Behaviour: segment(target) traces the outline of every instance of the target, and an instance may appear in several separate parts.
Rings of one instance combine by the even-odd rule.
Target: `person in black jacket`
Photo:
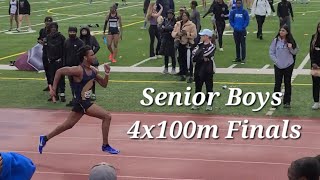
[[[50,32],[44,42],[44,46],[45,52],[47,56],[49,64],[48,67],[49,73],[50,75],[49,86],[52,86],[53,84],[54,77],[57,70],[63,67],[64,50],[65,37],[58,31],[58,25],[56,22],[52,22],[49,26]],[[60,96],[61,102],[65,102],[65,81],[63,77],[59,82],[59,86],[58,84],[59,89],[55,92],[58,94],[56,95],[57,101],[59,98],[58,93],[60,93]],[[52,98],[50,98],[49,101],[52,101]]]
[[[22,24],[23,17],[25,17],[28,25],[29,26],[28,31],[32,31],[31,25],[30,18],[29,19],[31,12],[31,8],[29,3],[28,0],[19,0],[18,6],[19,22],[18,31],[22,30],[20,29]]]
[[[217,29],[219,45],[220,49],[218,50],[223,51],[223,35],[225,28],[226,25],[225,22],[228,18],[229,13],[228,6],[223,0],[218,0],[218,2],[213,2],[208,11],[203,17],[204,19],[209,13],[213,13],[215,17],[215,24]]]
[[[48,66],[49,64],[45,48],[44,43],[45,40],[47,36],[50,32],[49,26],[52,21],[53,21],[52,17],[46,17],[44,21],[45,25],[45,27],[41,29],[40,29],[39,33],[38,42],[39,44],[43,45],[42,54],[42,59],[44,68],[47,81],[47,84],[49,85],[50,74],[49,73]],[[49,87],[48,85],[43,91],[49,91]]]
[[[194,74],[195,88],[195,93],[200,92],[202,92],[202,87],[205,82],[207,94],[206,97],[207,104],[208,103],[206,108],[207,112],[212,110],[212,106],[211,102],[208,102],[209,96],[208,92],[213,92],[213,76],[215,72],[215,64],[214,60],[215,46],[212,42],[213,41],[214,43],[214,35],[213,31],[212,31],[208,29],[205,29],[198,34],[201,36],[201,41],[193,51],[192,54],[193,62],[195,62],[195,70]],[[193,104],[192,109],[195,110],[199,108],[199,106]],[[199,103],[201,99],[201,96],[198,96],[196,101]]]
[[[68,67],[77,66],[80,64],[80,57],[78,53],[80,48],[84,46],[84,42],[78,37],[77,36],[77,28],[75,27],[69,27],[68,32],[69,38],[65,41],[64,48],[64,66],[70,66]],[[72,100],[65,106],[73,106],[74,98],[74,93],[72,90]],[[71,86],[71,85],[73,81],[72,76],[70,76],[68,77],[71,89],[73,89]]]
[[[172,69],[171,74],[176,74],[175,67],[176,69],[176,63],[174,43],[174,39],[171,35],[172,31],[173,31],[176,20],[174,16],[174,11],[172,10],[168,10],[167,15],[168,13],[167,18],[165,18],[161,26],[160,25],[161,40],[161,44],[159,53],[160,55],[164,55],[165,68],[163,72],[163,73],[167,74],[168,73],[168,69],[169,57],[171,57],[172,63]]]
[[[294,18],[292,6],[290,2],[286,0],[281,0],[281,1],[278,5],[277,10],[277,14],[279,18],[280,22],[280,29],[283,25],[287,25],[289,27],[289,31],[291,29],[291,25],[290,16],[293,22],[294,21],[293,17]]]
[[[90,31],[89,27],[84,27],[80,29],[80,38],[84,43],[84,45],[87,45],[91,47],[95,55],[100,49],[100,46],[98,42],[94,36],[92,36]],[[93,82],[92,91],[91,100],[96,100],[95,89],[95,81]],[[99,64],[99,62],[96,58],[94,62],[92,65],[97,68],[98,68]]]
[[[311,69],[314,70],[319,70],[320,68],[320,23],[318,23],[316,33],[312,35],[309,52],[311,61]],[[316,76],[312,76],[312,80],[313,92],[314,105],[311,108],[315,110],[320,108],[319,100],[320,82],[320,77]]]

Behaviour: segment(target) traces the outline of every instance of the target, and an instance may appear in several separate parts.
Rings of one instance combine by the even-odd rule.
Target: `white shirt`
[[[258,15],[263,16],[267,16],[271,15],[271,8],[269,3],[268,0],[254,0],[253,5],[252,3],[252,7],[251,16]]]
[[[17,8],[17,1],[15,0],[14,1],[10,0],[10,6],[11,4],[10,13],[12,14],[16,14]]]

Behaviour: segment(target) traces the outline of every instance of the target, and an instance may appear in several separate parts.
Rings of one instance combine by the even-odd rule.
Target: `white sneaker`
[[[312,107],[313,110],[316,110],[320,108],[320,104],[318,103],[314,103],[314,105]]]
[[[162,58],[162,55],[157,55],[157,58],[160,58],[158,59]]]
[[[176,72],[174,68],[172,68],[171,74],[176,74]]]
[[[222,48],[220,48],[219,51],[221,51],[221,52],[225,50]]]
[[[194,105],[190,108],[193,110],[195,110],[199,109],[199,106]]]
[[[273,16],[276,16],[276,13],[273,13]]]
[[[207,105],[206,107],[206,111],[212,111],[213,109],[214,108],[210,105]]]
[[[28,28],[28,31],[31,32],[32,30],[32,28]]]
[[[154,57],[150,57],[150,61],[151,60],[157,59],[157,56],[152,56]]]

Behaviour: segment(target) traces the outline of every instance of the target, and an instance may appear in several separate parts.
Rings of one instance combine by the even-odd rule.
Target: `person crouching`
[[[216,42],[211,38],[215,37],[212,30],[207,29],[205,29],[198,34],[202,37],[201,38],[200,42],[192,52],[192,58],[195,63],[194,82],[195,80],[195,93],[200,92],[202,92],[202,87],[204,82],[205,83],[207,92],[206,99],[206,100],[208,104],[209,92],[213,92],[213,75],[215,72],[215,68],[214,55],[216,47],[212,42]],[[206,110],[208,111],[212,111],[212,107],[211,103],[207,105]],[[192,109],[194,110],[199,108],[199,106],[193,104]],[[201,99],[201,96],[198,96],[196,101],[199,103]]]

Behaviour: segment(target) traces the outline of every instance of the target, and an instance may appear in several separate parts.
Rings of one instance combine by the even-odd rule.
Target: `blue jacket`
[[[234,30],[235,31],[246,31],[246,29],[249,24],[250,18],[248,13],[249,12],[244,9],[242,4],[241,7],[235,9],[230,12],[229,19],[230,24]]]
[[[28,158],[22,155],[16,153],[10,152],[2,153],[4,152],[0,153],[2,158],[2,169],[0,173],[0,180],[31,180],[32,177],[36,169],[36,168],[32,161]]]

